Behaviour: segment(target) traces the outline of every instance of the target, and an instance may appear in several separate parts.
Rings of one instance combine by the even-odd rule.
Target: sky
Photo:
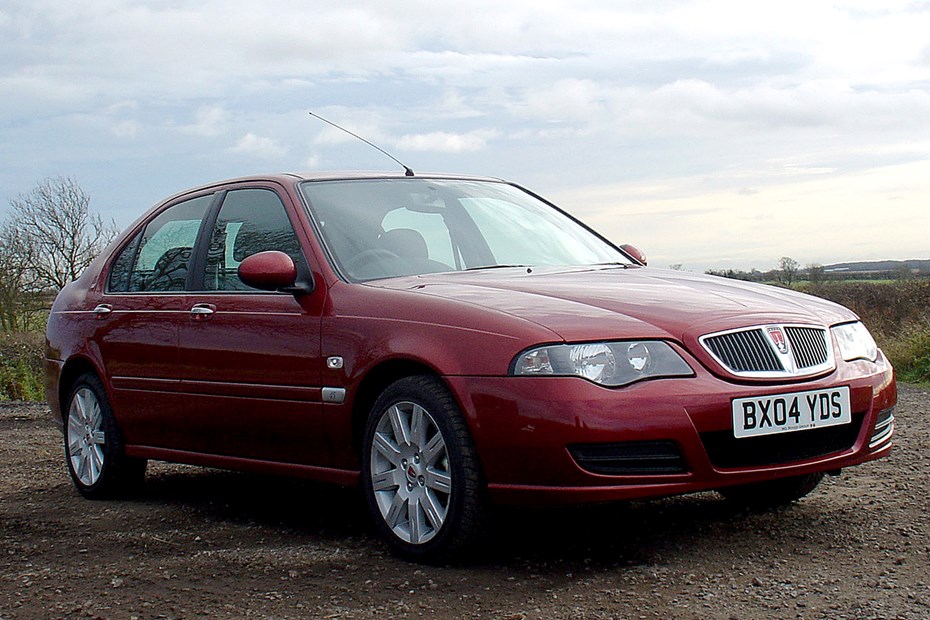
[[[874,0],[780,2],[571,0],[346,2],[285,0],[242,1],[0,0],[0,218],[8,216],[9,203],[47,177],[71,176],[91,197],[93,208],[123,228],[156,202],[187,187],[252,173],[327,170],[397,170],[391,159],[309,116],[311,110],[364,136],[418,171],[486,175],[511,180],[542,194],[618,243],[634,243],[658,266],[682,265],[685,270],[774,268],[782,255],[806,265],[856,260],[930,258],[930,1]]]

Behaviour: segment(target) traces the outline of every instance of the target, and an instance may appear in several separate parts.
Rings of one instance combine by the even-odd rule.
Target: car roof
[[[440,179],[497,182],[508,182],[499,178],[471,175],[436,173],[418,173],[411,177],[400,171],[318,171],[297,173],[295,172],[255,174],[215,181],[183,190],[158,203],[163,204],[174,201],[179,198],[190,194],[214,189],[225,185],[255,182],[276,182],[286,185],[298,182],[345,180],[388,179]]]
[[[353,171],[316,171],[307,173],[292,173],[287,175],[301,180],[310,181],[351,179],[397,179],[420,178],[440,178],[462,180],[500,181],[502,179],[472,175],[429,173],[418,173],[411,176],[399,171],[395,172]]]
[[[205,188],[225,184],[255,181],[276,181],[283,182],[304,181],[355,180],[366,179],[400,179],[423,178],[486,181],[501,182],[499,178],[488,177],[473,175],[430,173],[418,173],[413,176],[407,175],[403,172],[365,171],[314,171],[312,172],[294,172],[261,174],[249,175],[210,183],[203,186]]]

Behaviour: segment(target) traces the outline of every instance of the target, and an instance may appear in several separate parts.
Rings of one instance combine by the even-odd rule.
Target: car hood
[[[828,301],[777,287],[684,272],[641,267],[541,268],[493,269],[435,274],[383,280],[369,285],[413,292],[472,304],[534,322],[567,341],[615,338],[671,338],[682,341],[691,340],[703,334],[757,324],[788,323],[829,325],[857,319],[855,314],[843,307]]]

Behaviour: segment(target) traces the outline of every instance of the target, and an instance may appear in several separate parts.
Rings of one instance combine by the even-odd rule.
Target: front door
[[[248,255],[267,250],[278,250],[289,254],[298,266],[298,273],[309,278],[309,268],[280,195],[271,187],[255,187],[228,191],[210,230],[209,240],[185,307],[187,315],[180,325],[178,374],[187,399],[187,421],[192,449],[212,454],[261,461],[271,461],[310,465],[326,465],[329,459],[322,423],[320,330],[323,287],[298,298],[291,294],[261,291],[248,287],[238,278],[237,267]]]

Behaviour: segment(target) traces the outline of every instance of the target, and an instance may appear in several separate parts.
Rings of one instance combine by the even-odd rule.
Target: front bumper
[[[837,470],[887,455],[891,448],[890,415],[896,401],[895,373],[882,356],[877,362],[844,363],[827,377],[795,383],[734,384],[699,368],[695,377],[647,381],[617,389],[605,388],[575,377],[446,377],[468,420],[493,500],[503,503],[568,503],[610,501],[685,493],[817,472]],[[824,434],[820,429],[770,435],[754,445],[732,437],[731,399],[829,388],[842,385],[850,386],[853,424]],[[584,454],[610,454],[616,446],[632,448],[630,455],[644,454],[667,467],[602,470],[583,460]]]

